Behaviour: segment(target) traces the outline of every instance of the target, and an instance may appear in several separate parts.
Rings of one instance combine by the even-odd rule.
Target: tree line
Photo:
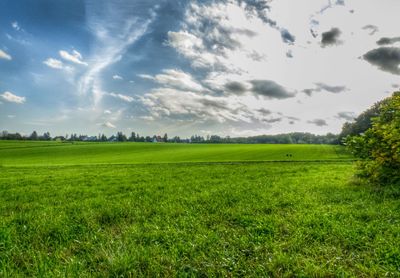
[[[52,137],[48,131],[43,134],[38,134],[35,130],[29,135],[22,135],[19,133],[10,133],[6,131],[0,132],[0,140],[14,140],[53,141],[63,141],[70,142],[75,141],[98,142],[157,142],[180,143],[219,143],[254,144],[339,144],[339,136],[331,133],[324,135],[317,135],[310,133],[299,132],[273,135],[265,135],[246,137],[236,137],[213,135],[202,136],[198,135],[194,135],[188,138],[182,138],[178,136],[170,137],[165,133],[164,135],[142,136],[135,132],[131,132],[128,136],[122,132],[118,132],[114,135],[108,136],[104,134],[99,134],[96,136],[91,136],[79,134],[68,134],[64,136],[59,135]]]
[[[369,184],[378,185],[395,185],[400,186],[400,92],[396,92],[391,96],[375,104],[363,113],[352,123],[345,124],[341,135],[343,142],[347,147],[359,160],[357,163],[358,170],[357,175],[362,180],[367,180]]]

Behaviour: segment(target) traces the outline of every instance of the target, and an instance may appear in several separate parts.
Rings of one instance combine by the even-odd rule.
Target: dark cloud
[[[248,57],[255,61],[259,61],[258,62],[265,60],[265,55],[261,54],[260,54],[257,52],[256,51],[252,51],[249,55],[248,53]]]
[[[295,42],[295,36],[290,33],[287,29],[282,28],[280,32],[281,33],[281,37],[283,41],[283,42],[287,43],[291,43],[291,44]]]
[[[272,123],[279,122],[283,119],[281,118],[272,118],[268,119],[264,119],[261,121],[268,123]]]
[[[317,92],[321,91],[317,89],[305,89],[301,91],[309,96],[311,96],[313,92],[319,91]]]
[[[291,116],[287,116],[286,118],[291,120],[294,121],[300,121],[300,119],[296,117]]]
[[[400,75],[400,48],[394,47],[382,47],[370,51],[363,55],[363,58],[371,64],[376,66],[382,70],[394,74]]]
[[[213,108],[219,110],[229,110],[227,102],[223,100],[217,100],[209,99],[203,98],[205,99],[201,99],[198,101],[206,107]]]
[[[315,83],[318,89],[324,90],[333,93],[339,93],[343,92],[347,90],[347,87],[345,86],[334,86],[328,85],[324,83]]]
[[[339,93],[347,91],[349,89],[345,86],[334,86],[319,82],[320,83],[315,83],[316,87],[314,88],[308,88],[301,91],[311,97],[312,93],[317,92],[326,91],[332,93]]]
[[[343,119],[347,121],[351,121],[355,119],[356,117],[355,113],[351,112],[339,112],[336,117],[340,119]]]
[[[293,58],[293,54],[291,50],[290,50],[286,52],[286,57],[291,58]]]
[[[311,34],[315,39],[318,35],[317,32],[316,32],[312,29],[310,29]]]
[[[397,42],[400,42],[400,37],[398,37],[390,38],[384,37],[380,39],[377,42],[378,45],[388,45],[393,44]]]
[[[336,28],[332,28],[331,30],[322,33],[322,38],[321,43],[323,47],[327,46],[340,44],[340,42],[339,38],[341,33],[340,29]]]
[[[264,0],[237,0],[239,4],[246,3],[245,7],[248,12],[255,14],[266,23],[272,27],[276,28],[277,24],[276,21],[275,21],[271,19],[267,16],[267,12],[271,9],[268,3],[268,1]]]
[[[242,94],[246,92],[247,90],[246,86],[245,85],[241,83],[236,81],[232,81],[225,84],[224,86],[226,90],[237,94]]]
[[[265,116],[266,115],[270,115],[272,112],[270,110],[263,108],[261,108],[257,110],[259,113]]]
[[[327,122],[323,119],[315,119],[307,122],[321,127],[323,126],[327,126]]]
[[[257,95],[261,95],[269,98],[282,99],[293,97],[296,93],[290,92],[282,86],[273,81],[267,80],[251,80],[252,87],[251,91],[255,94]]]
[[[241,4],[245,3],[245,9],[252,14],[254,14],[258,16],[263,22],[267,24],[271,27],[279,31],[282,39],[285,43],[292,44],[295,42],[295,36],[288,31],[287,29],[280,26],[273,20],[269,17],[267,13],[271,10],[271,8],[268,3],[271,1],[263,0],[237,0],[238,3]]]
[[[336,5],[340,5],[344,6],[345,5],[345,1],[343,0],[337,0],[336,3]]]
[[[369,35],[373,35],[380,30],[379,29],[377,26],[369,24],[369,25],[364,26],[362,29],[365,30],[370,31]]]

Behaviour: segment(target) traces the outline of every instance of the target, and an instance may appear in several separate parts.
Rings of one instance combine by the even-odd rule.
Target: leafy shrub
[[[372,126],[364,133],[360,135],[347,137],[346,144],[352,153],[357,157],[361,159],[358,163],[359,174],[374,183],[379,184],[395,184],[400,185],[400,92],[395,92],[392,96],[382,101],[379,107],[379,112],[377,117],[372,118]]]

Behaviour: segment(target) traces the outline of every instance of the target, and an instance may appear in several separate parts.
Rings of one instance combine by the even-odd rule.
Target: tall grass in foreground
[[[0,277],[32,276],[108,276],[269,276],[400,276],[400,190],[391,187],[377,189],[348,183],[353,172],[351,163],[297,163],[218,164],[179,164],[29,167],[3,167],[0,171]]]

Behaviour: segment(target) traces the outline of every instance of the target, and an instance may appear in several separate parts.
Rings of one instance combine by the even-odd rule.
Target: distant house
[[[82,139],[82,141],[97,141],[97,137],[95,136],[84,136]]]

